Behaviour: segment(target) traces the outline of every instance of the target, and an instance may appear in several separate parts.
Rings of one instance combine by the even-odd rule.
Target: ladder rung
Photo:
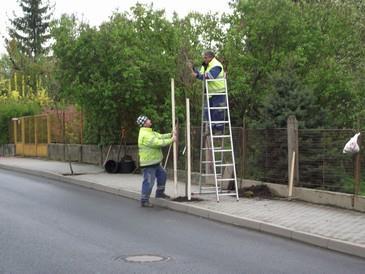
[[[192,192],[192,194],[202,195],[205,194],[216,194],[217,192],[215,191],[207,191],[203,192]],[[218,191],[218,197],[219,196],[236,196],[236,193],[232,192],[231,193],[225,192],[223,193]]]
[[[219,150],[215,150],[213,151],[218,153],[219,152],[232,152],[232,149],[217,149]]]
[[[207,124],[212,123],[229,123],[229,121],[213,121],[209,122],[208,120],[203,120],[203,123]]]
[[[202,191],[204,189],[215,189],[217,187],[213,186],[211,187],[201,187]]]
[[[221,196],[236,196],[236,193],[235,192],[225,193],[219,193],[218,191],[218,195]]]
[[[230,164],[217,164],[214,166],[219,167],[224,167],[225,165],[225,167],[229,166],[233,166],[233,163],[228,163]]]
[[[200,163],[204,164],[213,163],[213,161],[203,161]],[[220,163],[223,161],[219,160],[216,160],[216,163]]]
[[[226,93],[225,92],[217,93],[212,93],[208,92],[208,95],[211,96],[221,95],[222,96],[226,96]]]
[[[206,109],[216,110],[223,109],[228,109],[228,107],[226,106],[222,107],[203,107]]]
[[[212,78],[214,79],[210,78],[205,78],[204,80],[207,82],[222,82],[226,80],[225,78]]]
[[[196,194],[200,195],[207,194],[216,194],[216,191],[206,191],[202,192],[192,192],[192,194]]]
[[[216,175],[214,173],[210,174],[203,174],[200,176],[207,177],[214,176]],[[222,176],[219,174],[218,174],[215,176],[220,177]]]
[[[233,178],[226,178],[222,179],[217,179],[217,181],[232,181],[236,179]]]
[[[212,150],[212,148],[210,147],[203,147],[205,148],[201,148],[201,150]],[[222,149],[220,147],[216,147],[213,149],[217,150]]]
[[[229,135],[213,135],[213,138],[228,138],[232,136]]]
[[[229,121],[211,121],[212,124],[219,124],[224,123],[225,124],[229,123]]]
[[[227,120],[223,120],[225,121],[211,121],[211,123],[229,123],[229,121]],[[209,123],[209,120],[203,120],[203,123]]]

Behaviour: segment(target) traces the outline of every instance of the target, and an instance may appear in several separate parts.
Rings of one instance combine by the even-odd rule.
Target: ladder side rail
[[[201,114],[201,118],[200,139],[200,166],[199,175],[200,173],[199,180],[199,193],[203,192],[202,191],[202,178],[203,166],[202,168],[203,162],[203,152],[202,147],[203,149],[204,135],[204,114],[205,96],[205,81],[202,81],[202,102],[203,106]]]
[[[223,149],[224,149],[225,142],[224,138],[218,138],[222,140],[220,140],[220,146],[222,149],[219,153],[220,158],[219,158],[222,163],[224,162],[224,153]],[[224,168],[221,165],[216,165],[216,167],[218,166],[219,170],[219,171],[216,172],[221,175],[219,176],[223,177],[224,172]],[[219,186],[221,194],[223,190],[223,182],[221,181],[219,181]],[[223,129],[222,134],[224,134],[226,129],[226,125],[227,124],[223,123]],[[223,111],[223,122],[225,119],[225,111]],[[225,91],[221,96],[225,96],[227,95]],[[214,139],[219,137],[213,136],[213,140]],[[223,98],[225,98],[225,102],[224,102],[226,105],[226,97]],[[216,164],[219,161],[215,161]],[[219,111],[218,109],[217,111]]]
[[[225,89],[224,88],[225,99],[225,103],[224,101],[226,108],[227,109],[223,110],[223,120],[225,121],[227,118],[230,124],[229,116],[226,117],[226,115],[229,111],[228,100],[228,93],[226,79],[224,79]],[[221,151],[220,153],[221,155],[221,159],[223,165],[224,163],[225,158],[224,155],[224,151]],[[225,139],[223,138],[221,138],[221,146],[224,150],[225,146]],[[224,172],[223,166],[222,165],[220,170],[221,174],[221,178],[223,178]],[[223,127],[223,136],[226,131],[226,125],[224,122]],[[221,192],[223,189],[223,181],[220,181],[220,186]],[[231,134],[230,135],[231,137]]]
[[[215,151],[213,139],[212,123],[210,122],[212,121],[211,116],[210,108],[209,93],[208,80],[206,80],[206,93],[208,116],[209,126],[210,140],[210,144],[212,148],[212,155],[213,167],[214,179],[216,190],[216,194],[217,202],[219,202],[219,201],[218,182],[217,181],[217,173],[215,159]]]
[[[219,78],[217,79],[207,79],[207,83],[210,82],[215,82],[224,81],[224,92],[216,93],[212,93],[216,96],[224,96],[225,103],[225,107],[212,107],[215,109],[224,109],[223,120],[221,121],[226,121],[226,122],[223,123],[223,135],[226,129],[226,125],[230,123],[230,122],[229,118],[227,122],[226,120],[226,113],[229,112],[228,97],[227,85],[226,80],[225,78]],[[223,178],[224,171],[223,166],[218,166],[219,170],[220,171],[217,171],[216,160],[214,160],[214,166],[215,172],[217,176],[215,176],[215,180],[217,180],[218,173],[219,173],[220,177]],[[222,149],[219,151],[220,155],[220,161],[224,162],[224,138],[221,138],[221,142],[220,145]],[[223,189],[223,183],[221,180],[219,183],[219,187],[218,186],[218,181],[217,184],[217,189],[218,187],[222,193]],[[212,130],[211,128],[212,139],[214,139]],[[214,158],[215,156],[215,150],[213,150]],[[210,106],[209,108],[209,113],[212,108]],[[214,148],[215,147],[215,143],[212,143]],[[210,124],[212,124],[211,118],[210,120]],[[231,142],[231,146],[232,148],[232,144]],[[231,138],[231,133],[230,136]]]
[[[234,153],[233,141],[232,132],[231,122],[230,115],[229,107],[228,107],[227,112],[229,124],[229,132],[232,152],[231,153],[233,168],[233,174],[235,186],[236,198],[237,202],[239,200],[238,189],[237,179],[236,168]],[[226,100],[227,106],[230,106],[229,105],[228,91],[227,93]],[[226,90],[227,90],[227,81],[225,78],[225,82]]]

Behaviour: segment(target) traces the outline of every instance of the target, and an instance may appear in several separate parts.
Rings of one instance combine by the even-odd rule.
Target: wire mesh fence
[[[288,182],[288,163],[287,156],[288,152],[287,145],[287,133],[286,129],[244,129],[245,139],[245,144],[243,148],[243,152],[240,156],[242,159],[244,172],[241,173],[243,178],[275,183],[279,183],[284,184]]]
[[[53,112],[49,113],[51,137],[51,143],[57,143],[78,144],[83,144],[83,120],[81,112],[73,111],[59,111],[57,112]]]
[[[317,130],[304,129],[299,131],[299,171],[300,185],[304,187],[308,187],[340,192],[353,193],[354,189],[354,176],[356,172],[354,162],[356,156],[344,154],[342,152],[344,146],[349,139],[355,132],[352,130],[325,129]],[[360,150],[360,156],[363,155],[362,150]]]
[[[261,129],[257,130],[251,129],[245,129],[238,127],[232,127],[232,135],[236,167],[238,177],[255,180],[278,183],[287,183],[288,178],[287,163],[287,138],[286,129]],[[200,172],[200,167],[201,127],[191,127],[191,160],[192,172]],[[185,136],[180,136],[178,148],[179,153],[178,160],[178,169],[186,169],[186,157],[182,154],[185,150]],[[172,168],[172,158],[171,154],[168,163],[168,167]],[[167,155],[168,148],[163,149]],[[180,129],[180,132],[185,132],[185,129]]]
[[[360,189],[359,194],[365,195],[365,189],[363,179],[365,176],[365,169],[361,168],[357,172],[355,165],[355,155],[342,154],[343,148],[347,141],[354,135],[355,131],[350,129],[302,129],[298,131],[298,140],[299,154],[297,157],[299,168],[299,182],[296,186],[339,192],[354,193],[355,177],[356,172],[360,173]],[[238,178],[250,179],[265,182],[281,184],[288,184],[289,177],[288,158],[288,136],[286,128],[270,129],[245,129],[241,127],[236,127],[232,129],[232,134],[237,174]],[[192,172],[199,172],[200,168],[200,160],[201,132],[200,127],[191,127],[191,164]],[[182,154],[185,150],[185,137],[182,133],[186,131],[180,128],[180,140],[178,146],[178,169],[187,170],[186,156]],[[167,166],[172,169],[172,152],[171,150]],[[360,151],[361,167],[363,162],[363,146],[362,145]],[[167,154],[168,148],[165,148],[163,153]]]

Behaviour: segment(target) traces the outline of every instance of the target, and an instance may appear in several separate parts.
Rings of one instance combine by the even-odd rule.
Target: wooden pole
[[[14,74],[14,83],[15,91],[18,91],[17,78],[16,71]],[[20,95],[20,92],[19,93]]]
[[[25,77],[23,73],[22,78],[22,97],[25,97]]]
[[[189,202],[191,199],[191,143],[190,124],[190,105],[189,98],[186,98],[186,133],[187,141],[186,139],[187,153],[187,195]]]
[[[13,129],[14,139],[13,137],[14,141],[15,146],[17,143],[17,127],[19,119],[17,118],[13,120]]]
[[[361,171],[361,153],[359,152],[357,152],[354,157],[354,193],[352,201],[352,207],[356,206],[355,205],[355,197],[360,194],[360,189]],[[360,135],[357,140],[359,147],[361,147],[361,143],[362,139],[361,135]]]
[[[166,168],[169,157],[172,145],[173,144],[170,144],[167,154],[165,161],[164,168],[166,171]]]
[[[290,175],[290,173],[292,160],[291,158],[293,154],[295,150],[296,158],[294,170],[294,176],[293,181],[294,185],[299,186],[299,155],[298,134],[298,124],[297,120],[295,116],[291,115],[290,117],[289,115],[287,122],[288,150],[288,179]]]
[[[34,124],[34,136],[35,152],[35,156],[38,156],[37,149],[38,151],[38,120],[37,122],[38,118],[39,117],[34,116],[33,118]]]
[[[50,144],[51,142],[51,118],[49,113],[47,116],[47,143]]]
[[[293,186],[294,172],[295,162],[295,151],[293,151],[293,155],[292,156],[290,172],[289,177],[289,182],[288,193],[288,197],[290,200],[292,196]]]
[[[21,128],[22,144],[22,153],[23,157],[25,156],[24,152],[25,142],[25,119],[23,116],[21,119]]]
[[[242,121],[242,141],[241,158],[241,175],[239,189],[242,189],[242,185],[244,180],[245,174],[245,159],[246,155],[247,137],[247,132],[245,126],[245,118],[243,118]]]
[[[109,149],[108,149],[106,157],[103,163],[103,167],[105,167],[105,165],[108,160],[109,155],[112,147],[112,145],[109,145]]]
[[[173,165],[174,183],[174,195],[176,198],[178,194],[177,187],[177,145],[175,141],[173,144]],[[171,78],[171,93],[172,111],[172,128],[174,131],[176,126],[175,121],[176,123],[175,118],[175,89],[174,80],[175,79]]]
[[[83,144],[83,130],[84,122],[83,115],[83,111],[81,111],[80,116],[81,116],[80,119],[80,144]]]

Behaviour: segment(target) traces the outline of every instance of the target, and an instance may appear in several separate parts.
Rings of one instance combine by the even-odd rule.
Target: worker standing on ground
[[[222,79],[215,81],[208,81],[208,93],[225,93],[225,87],[224,72],[223,65],[216,59],[213,51],[205,51],[203,55],[203,62],[200,70],[194,68],[190,63],[190,67],[192,71],[192,76],[200,80],[217,79]],[[222,95],[215,95],[209,96],[210,107],[221,107],[226,106],[226,100],[224,94]],[[224,110],[212,109],[210,112],[212,121],[224,121]],[[218,132],[223,132],[224,126],[223,124],[213,124],[212,127],[213,133]],[[207,111],[205,115],[207,119]],[[203,91],[207,93],[207,90]]]
[[[140,167],[143,168],[143,178],[141,196],[141,207],[153,207],[149,200],[156,178],[157,180],[157,187],[155,197],[169,199],[170,197],[164,193],[167,176],[166,171],[162,168],[161,163],[163,156],[161,148],[170,144],[176,141],[176,135],[175,130],[173,133],[161,134],[152,130],[152,121],[146,116],[142,115],[137,118],[137,123],[140,127],[138,139],[138,143]]]

